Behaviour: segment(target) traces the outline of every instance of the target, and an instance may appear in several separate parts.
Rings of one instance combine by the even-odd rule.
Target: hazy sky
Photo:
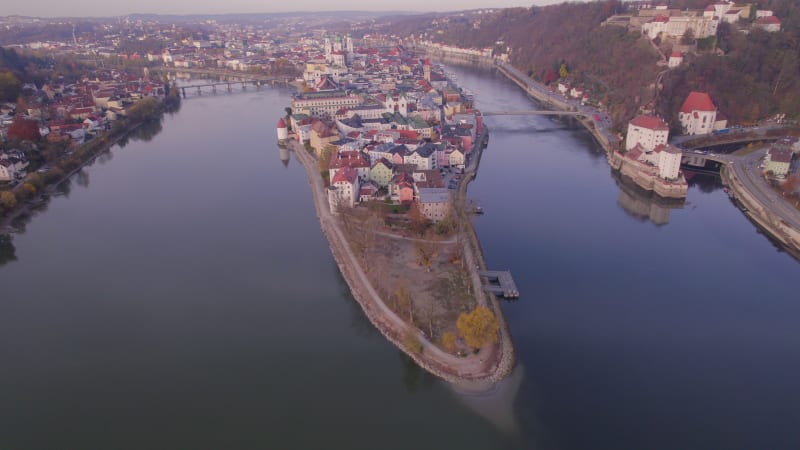
[[[19,15],[45,17],[61,16],[78,17],[114,16],[136,13],[187,14],[212,14],[269,12],[350,10],[395,11],[443,11],[485,8],[497,8],[517,6],[526,6],[559,3],[565,0],[442,0],[438,1],[422,0],[406,0],[402,2],[367,0],[343,0],[339,1],[321,0],[307,0],[299,2],[272,0],[199,0],[38,0],[18,1],[3,1],[4,5],[0,9],[0,15]]]

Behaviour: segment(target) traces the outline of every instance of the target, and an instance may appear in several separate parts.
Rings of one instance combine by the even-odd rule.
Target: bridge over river
[[[520,111],[482,111],[480,115],[485,116],[527,116],[534,115],[557,116],[576,116],[585,117],[589,116],[589,113],[580,111],[571,111],[549,110],[524,110]]]

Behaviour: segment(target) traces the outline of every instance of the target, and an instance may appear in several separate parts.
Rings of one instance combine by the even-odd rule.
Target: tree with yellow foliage
[[[10,210],[17,206],[17,201],[15,196],[12,192],[8,191],[0,192],[0,205],[6,210]]]
[[[444,333],[441,339],[441,344],[444,349],[445,350],[450,353],[454,353],[456,348],[456,337],[455,333],[449,331]]]
[[[499,324],[496,317],[489,309],[484,306],[478,306],[470,312],[461,313],[458,318],[456,323],[459,334],[465,341],[467,345],[475,349],[480,348],[486,345],[496,343],[498,338],[498,334]]]

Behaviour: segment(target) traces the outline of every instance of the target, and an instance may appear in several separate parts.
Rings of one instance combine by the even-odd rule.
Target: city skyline
[[[178,1],[166,3],[158,0],[142,0],[134,3],[108,2],[100,0],[77,0],[69,3],[53,0],[43,0],[31,3],[17,2],[4,7],[3,15],[16,15],[36,17],[97,17],[120,16],[139,13],[152,14],[174,14],[178,15],[201,14],[215,15],[222,14],[349,11],[424,12],[439,12],[488,8],[529,7],[535,4],[540,5],[559,3],[564,0],[503,0],[497,1],[477,0],[448,1],[435,4],[422,0],[411,0],[405,3],[401,9],[396,3],[379,3],[356,0],[334,3],[317,0],[311,0],[303,4],[301,10],[297,4],[289,3],[282,5],[268,4],[251,0],[230,0],[224,3],[206,4],[199,6],[195,3]]]

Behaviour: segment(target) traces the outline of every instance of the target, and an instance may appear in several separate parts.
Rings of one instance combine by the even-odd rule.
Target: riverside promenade
[[[293,140],[287,143],[305,169],[321,228],[328,241],[334,258],[355,299],[373,325],[391,342],[427,371],[447,381],[462,387],[475,390],[488,389],[508,375],[514,367],[514,353],[509,333],[497,300],[491,298],[480,289],[480,279],[477,268],[485,266],[481,253],[475,250],[474,232],[470,221],[464,224],[468,232],[468,242],[465,246],[465,258],[470,267],[477,267],[471,272],[478,303],[490,308],[497,317],[500,325],[500,336],[498,343],[483,349],[479,354],[460,357],[443,351],[416,328],[411,328],[421,345],[422,351],[416,352],[408,348],[404,341],[410,326],[384,302],[366,276],[340,227],[338,219],[332,215],[329,209],[324,183],[317,170],[317,160],[300,144]],[[473,160],[472,168],[476,170],[478,157]],[[466,189],[466,179],[460,184]],[[465,178],[475,178],[473,173]]]

